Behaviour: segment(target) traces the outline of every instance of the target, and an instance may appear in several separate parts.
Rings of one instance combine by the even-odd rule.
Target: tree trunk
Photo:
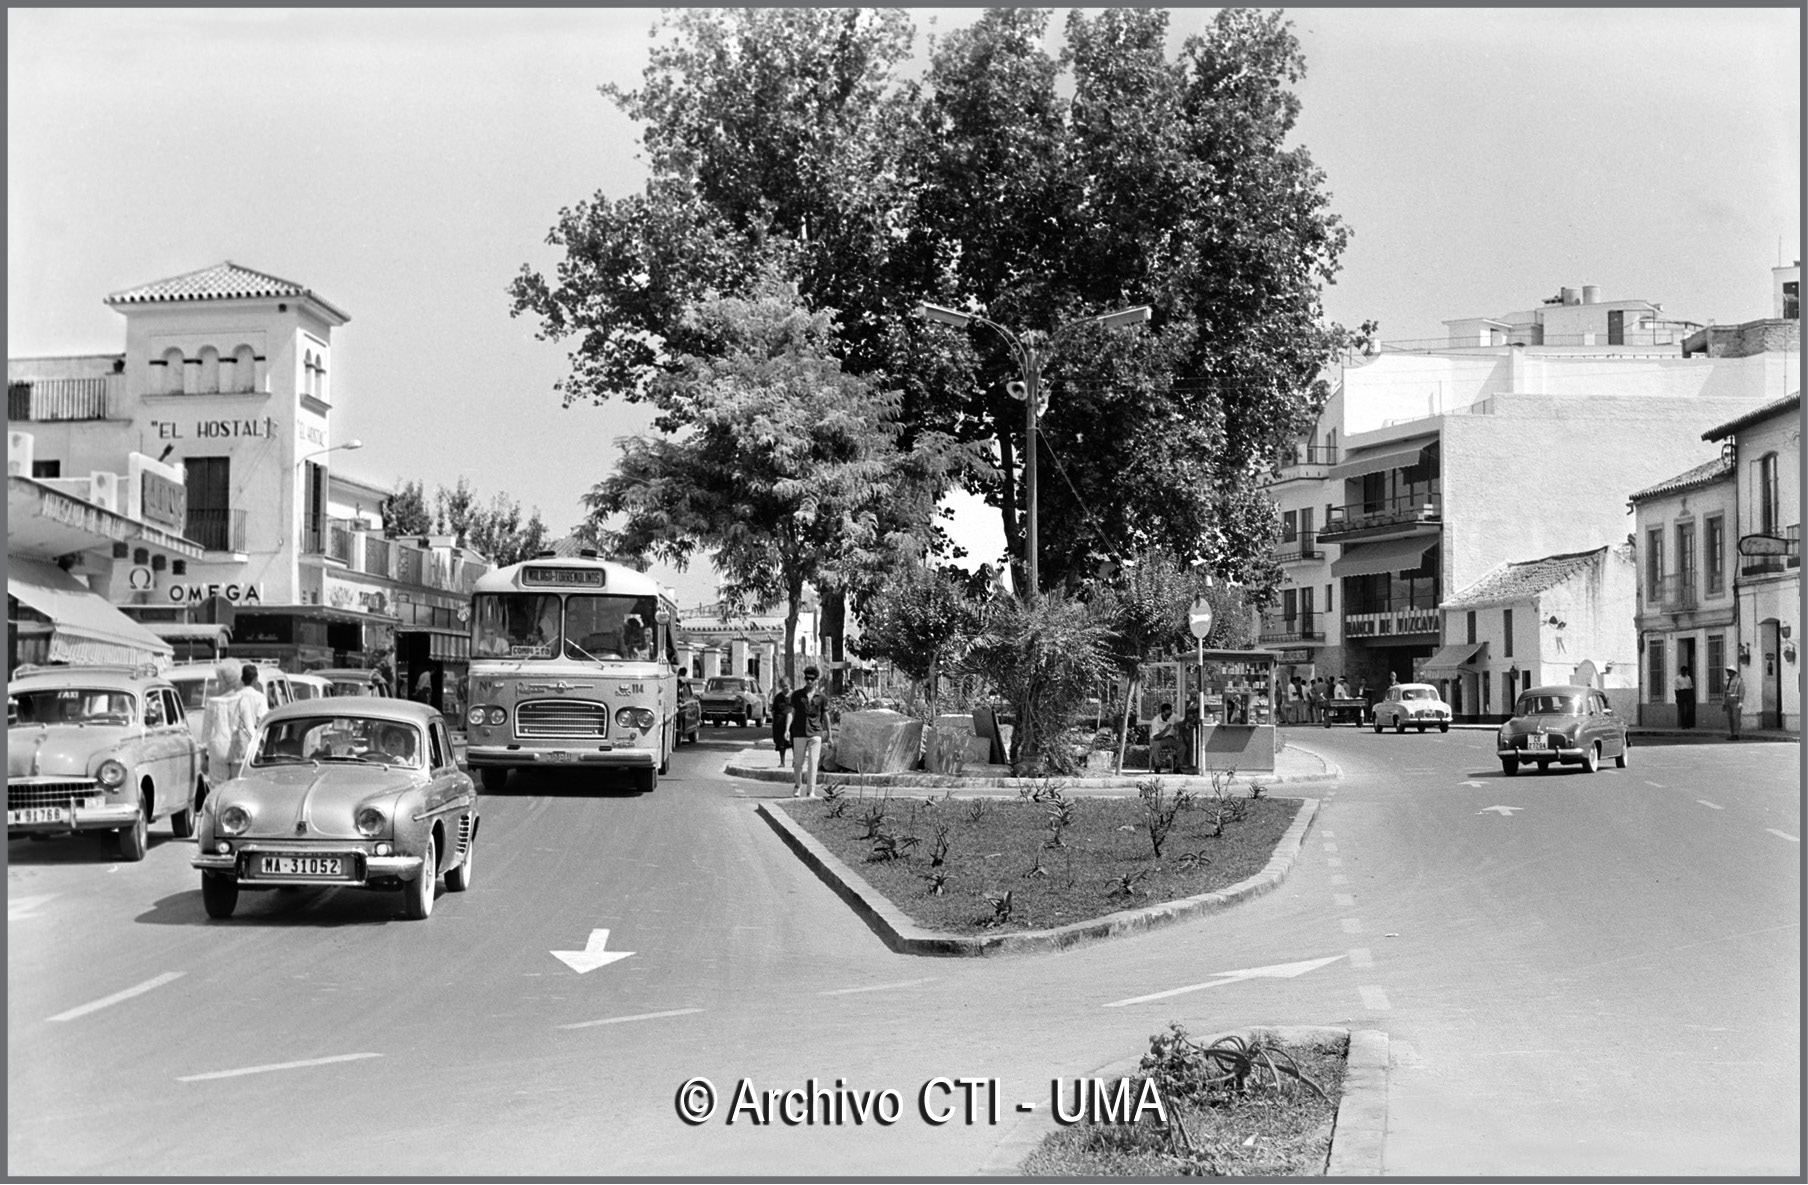
[[[846,689],[843,667],[846,608],[846,589],[837,587],[820,593],[819,633],[823,641],[823,652],[829,661],[831,674],[829,688],[831,695],[841,695]]]
[[[1120,730],[1118,750],[1113,774],[1121,774],[1126,754],[1128,731],[1132,707],[1140,692],[1140,675],[1133,675],[1129,682]]]

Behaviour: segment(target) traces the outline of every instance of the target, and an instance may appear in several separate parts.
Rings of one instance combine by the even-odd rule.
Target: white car
[[[1391,686],[1383,699],[1375,704],[1372,713],[1372,724],[1377,734],[1390,725],[1398,732],[1404,733],[1409,725],[1415,726],[1421,734],[1434,724],[1442,732],[1448,732],[1453,714],[1451,709],[1442,699],[1437,687],[1422,683],[1405,683]]]
[[[327,698],[334,694],[334,685],[330,680],[316,675],[300,673],[287,675],[288,681],[295,701],[312,700]]]

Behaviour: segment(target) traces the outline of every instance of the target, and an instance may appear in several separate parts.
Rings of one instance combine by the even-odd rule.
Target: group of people
[[[1368,693],[1366,683],[1360,683],[1353,694],[1347,679],[1340,675],[1332,679],[1316,675],[1309,683],[1296,673],[1291,677],[1282,694],[1279,714],[1281,723],[1323,723],[1327,700],[1367,699]]]
[[[817,798],[817,774],[828,726],[829,704],[819,682],[820,672],[814,665],[803,670],[803,686],[795,690],[791,689],[788,679],[781,676],[776,682],[770,708],[774,744],[782,767],[789,753],[792,761],[794,778],[793,798]]]
[[[1731,739],[1738,739],[1742,730],[1743,702],[1745,691],[1742,675],[1735,666],[1723,667],[1726,677],[1722,693],[1722,705]],[[1695,687],[1689,666],[1680,666],[1673,685],[1677,712],[1678,728],[1693,729],[1696,725],[1697,700]]]

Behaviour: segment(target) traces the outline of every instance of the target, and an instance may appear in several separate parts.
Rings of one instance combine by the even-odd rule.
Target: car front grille
[[[9,780],[8,809],[22,809],[36,807],[69,807],[73,801],[99,796],[102,792],[93,779],[28,780]]]
[[[516,711],[516,730],[518,735],[525,738],[593,739],[607,737],[608,711],[606,705],[588,701],[564,700],[542,700],[520,704]]]

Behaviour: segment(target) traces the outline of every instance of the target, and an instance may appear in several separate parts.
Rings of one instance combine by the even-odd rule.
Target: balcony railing
[[[1694,571],[1687,571],[1662,576],[1654,590],[1657,607],[1664,612],[1680,612],[1692,610],[1697,606],[1698,577]]]
[[[1261,625],[1260,639],[1264,644],[1281,645],[1296,645],[1310,643],[1324,643],[1325,633],[1320,620],[1309,614],[1304,614],[1296,617],[1263,618]]]
[[[1368,613],[1347,613],[1343,619],[1343,634],[1345,638],[1382,637],[1438,633],[1440,626],[1438,609],[1433,605]]]
[[[1327,467],[1337,464],[1340,450],[1336,446],[1322,445],[1294,444],[1283,449],[1278,460],[1278,468],[1283,470],[1308,466]]]
[[[108,380],[103,377],[15,381],[8,384],[8,421],[81,421],[106,419],[108,406]]]
[[[1292,540],[1283,539],[1274,549],[1272,558],[1281,563],[1321,559],[1324,553],[1317,545],[1317,537],[1315,532],[1301,532]]]
[[[185,535],[209,551],[246,552],[246,511],[242,509],[225,509],[197,508],[192,506],[187,509]]]
[[[377,534],[366,533],[363,540],[363,560],[361,571],[386,577],[393,577],[392,562],[393,548],[390,540]]]
[[[1800,567],[1800,542],[1799,537],[1800,523],[1783,528],[1781,537],[1787,541],[1787,549],[1784,554],[1747,556],[1741,556],[1740,576],[1753,576],[1779,573]]]
[[[1441,523],[1441,494],[1435,492],[1426,495],[1402,496],[1371,502],[1361,502],[1327,508],[1327,520],[1319,532],[1319,538],[1325,539],[1383,527]]]

